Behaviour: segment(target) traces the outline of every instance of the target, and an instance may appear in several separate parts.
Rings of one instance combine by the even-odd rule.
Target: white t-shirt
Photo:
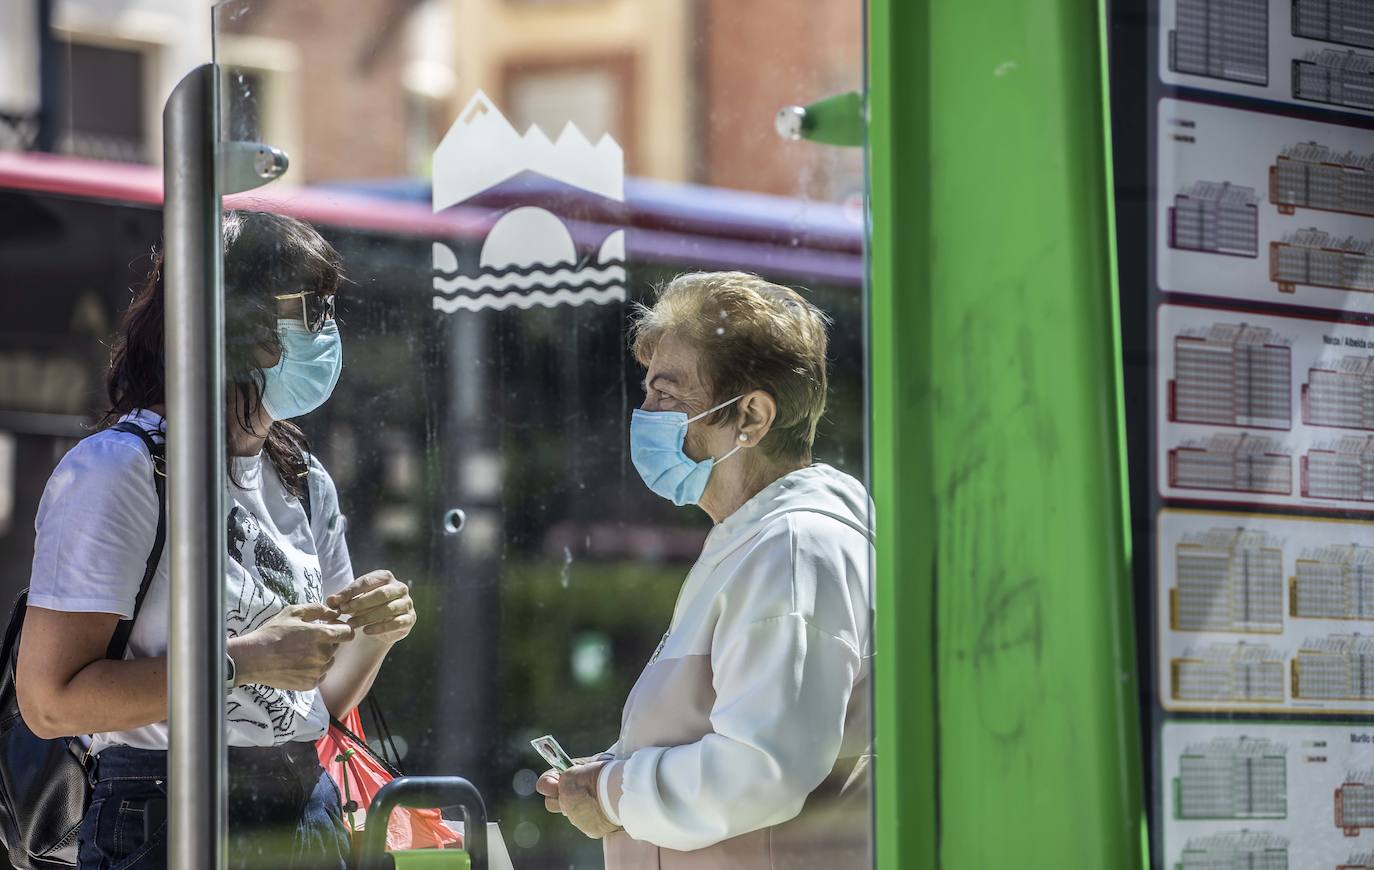
[[[35,552],[29,592],[29,605],[60,611],[113,613],[130,617],[157,529],[157,502],[150,454],[136,435],[107,429],[81,441],[63,458],[47,484],[37,514]],[[269,459],[262,455],[235,458],[228,490],[228,553],[225,582],[226,636],[238,636],[259,627],[288,604],[318,602],[349,584],[353,578],[334,482],[312,454],[310,480],[312,519],[308,521],[301,501],[287,494]],[[267,746],[318,739],[328,728],[328,713],[318,689],[301,693],[250,684],[236,688],[227,698],[228,744],[232,746]],[[165,549],[131,635],[127,659],[166,654],[169,592],[168,564]],[[166,750],[168,742],[166,721],[134,730],[93,735],[92,751],[115,745]],[[147,410],[125,415],[162,440],[163,418]]]

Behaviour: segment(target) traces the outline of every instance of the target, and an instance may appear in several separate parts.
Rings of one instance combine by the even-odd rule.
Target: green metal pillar
[[[876,711],[878,865],[882,870],[1011,866],[1124,870],[1140,866],[1142,805],[1114,263],[1103,22],[1100,0],[870,0],[871,376],[872,476],[878,523]]]
[[[935,541],[932,460],[931,372],[932,300],[928,289],[931,239],[929,167],[930,101],[926,46],[931,0],[870,0],[868,60],[870,252],[869,322],[870,336],[870,477],[877,514],[875,709],[875,789],[876,863],[880,870],[929,870],[938,866],[938,778],[936,718],[936,643],[934,600]]]

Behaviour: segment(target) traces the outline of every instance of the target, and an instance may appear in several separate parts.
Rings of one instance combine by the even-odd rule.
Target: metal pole
[[[219,135],[214,94],[216,66],[207,63],[191,71],[171,93],[163,113],[165,198],[164,215],[168,446],[167,451],[171,593],[169,639],[169,866],[181,870],[216,870],[225,866],[225,843],[224,644],[225,471],[223,369],[223,319],[221,213],[215,173],[215,146]]]
[[[491,544],[481,546],[473,539],[458,535],[444,537],[442,563],[450,576],[464,578],[447,589],[443,606],[442,648],[444,660],[462,664],[445,670],[439,681],[437,711],[443,721],[464,721],[470,725],[443,742],[441,759],[445,769],[461,771],[481,790],[491,793],[494,772],[489,749],[499,739],[492,729],[498,710],[497,664],[488,629],[500,612],[499,553]],[[445,349],[453,376],[448,393],[447,430],[456,443],[463,443],[471,455],[493,457],[497,439],[491,416],[483,412],[493,367],[495,322],[484,314],[450,318]],[[454,506],[464,510],[474,527],[480,525],[501,530],[500,494],[478,485],[456,457],[447,457],[443,487],[446,510]]]

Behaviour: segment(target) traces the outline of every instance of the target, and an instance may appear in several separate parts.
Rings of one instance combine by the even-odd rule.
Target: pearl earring
[[[749,436],[745,433],[740,433],[738,440],[741,442],[746,442],[749,440]]]

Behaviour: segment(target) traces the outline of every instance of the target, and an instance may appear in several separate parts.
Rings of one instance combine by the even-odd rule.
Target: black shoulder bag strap
[[[156,443],[151,436],[142,426],[130,421],[126,421],[115,425],[111,429],[134,435],[142,441],[150,453],[154,471],[153,479],[158,501],[158,520],[153,544],[135,602],[132,618],[121,620],[117,625],[109,643],[106,654],[107,659],[122,660],[128,645],[133,628],[163,553],[166,536],[166,508],[165,485],[166,481],[165,444]]]

